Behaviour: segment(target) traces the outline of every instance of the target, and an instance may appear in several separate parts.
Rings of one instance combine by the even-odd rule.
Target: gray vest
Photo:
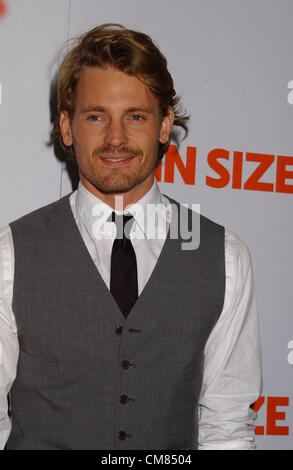
[[[127,318],[123,316],[96,268],[83,241],[73,216],[68,195],[58,201],[21,218],[11,224],[15,254],[15,270],[13,300],[13,310],[16,318],[20,348],[17,375],[11,390],[12,428],[6,449],[196,449],[198,427],[197,414],[198,400],[202,385],[205,344],[222,310],[225,290],[224,228],[201,216],[201,235],[199,248],[192,251],[181,249],[181,239],[172,239],[169,233],[152,275]]]

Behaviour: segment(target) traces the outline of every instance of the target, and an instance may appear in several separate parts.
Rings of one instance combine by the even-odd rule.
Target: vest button
[[[126,436],[126,435],[125,431],[120,431],[119,434],[119,439],[121,440],[125,440]]]
[[[117,335],[121,335],[123,330],[123,328],[124,327],[120,326],[115,329],[117,330],[115,330]]]
[[[122,404],[126,404],[128,401],[128,397],[124,394],[120,396],[120,403]]]
[[[128,369],[130,365],[129,361],[125,360],[123,360],[121,364],[123,369]]]

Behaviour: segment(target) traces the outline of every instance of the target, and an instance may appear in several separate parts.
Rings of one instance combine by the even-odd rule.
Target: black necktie
[[[134,221],[132,216],[117,216],[113,211],[112,216],[112,221],[115,222],[117,230],[117,234],[113,244],[111,258],[110,291],[123,314],[126,318],[129,312],[137,299],[138,295],[137,268],[136,255],[129,236],[130,229],[133,222]],[[132,219],[132,223],[127,223],[131,219]]]

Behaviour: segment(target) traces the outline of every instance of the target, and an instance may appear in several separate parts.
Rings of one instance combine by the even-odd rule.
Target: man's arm
[[[13,246],[10,228],[8,227],[0,230],[0,449],[4,449],[11,430],[11,423],[8,414],[8,405],[7,396],[11,386],[15,378],[19,350],[16,327],[11,307],[13,287],[14,263],[14,259]]]
[[[202,390],[199,405],[199,450],[220,449],[255,449],[254,422],[256,415],[249,406],[260,396],[262,383],[261,372],[261,357],[257,311],[250,254],[244,243],[234,234],[226,230],[225,237],[226,271],[226,294],[222,313],[206,344],[205,353],[205,364]]]

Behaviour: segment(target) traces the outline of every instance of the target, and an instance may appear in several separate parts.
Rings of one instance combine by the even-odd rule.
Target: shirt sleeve
[[[202,389],[198,407],[199,419],[199,427],[198,446],[199,450],[227,450],[231,449],[248,450],[255,450],[254,422],[257,416],[250,406],[260,396],[262,384],[261,363],[261,355],[257,309],[251,260],[249,251],[241,239],[226,229],[225,239],[226,287],[223,310],[219,319],[207,341],[205,349],[205,364]]]
[[[8,414],[8,403],[7,396],[16,375],[16,370],[19,350],[16,326],[14,317],[11,306],[12,302],[14,267],[14,257],[12,236],[9,226],[0,230],[0,449],[4,449],[11,430],[11,423]]]

